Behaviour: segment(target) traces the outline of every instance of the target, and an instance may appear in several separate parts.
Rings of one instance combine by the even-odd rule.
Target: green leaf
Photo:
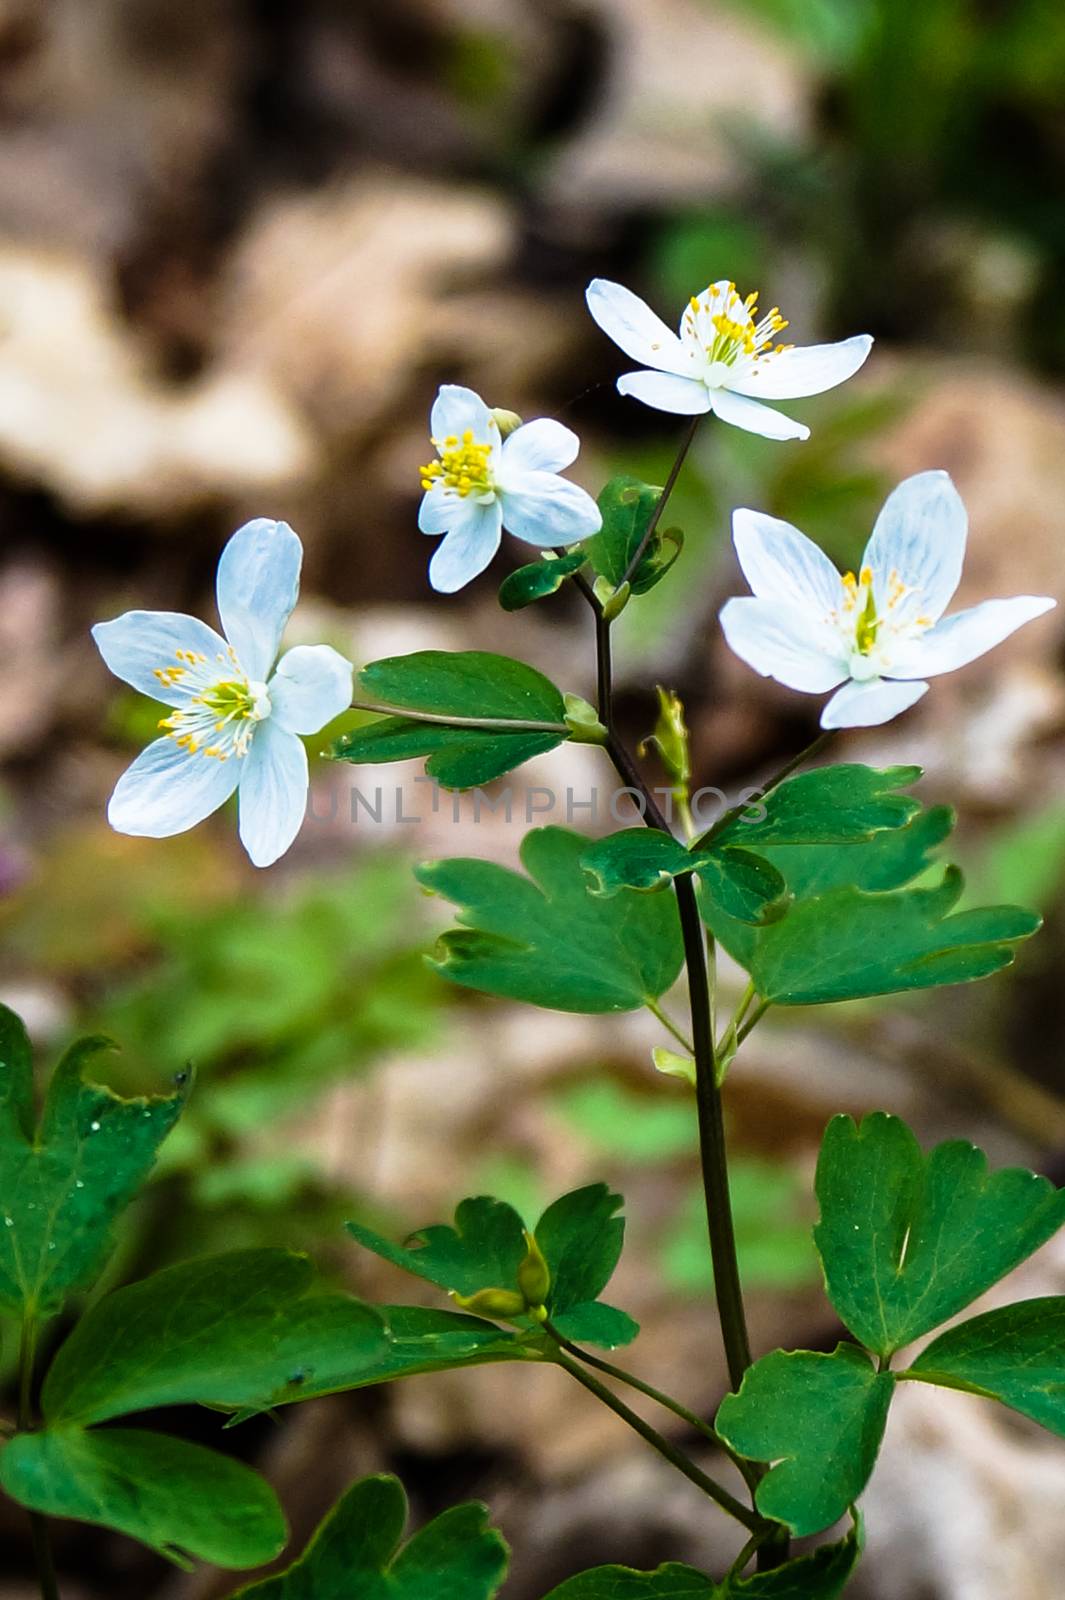
[[[870,1476],[882,1437],[895,1379],[889,1372],[877,1373],[866,1356],[854,1347],[841,1344],[833,1354],[776,1351],[756,1362],[747,1372],[739,1391],[724,1399],[716,1418],[716,1430],[732,1449],[752,1460],[774,1464],[756,1490],[756,1504],[763,1515],[786,1523],[795,1535],[812,1534],[835,1523],[856,1500]]]
[[[1004,969],[1014,960],[1014,944],[1035,932],[1041,923],[1037,914],[1013,907],[982,908],[949,915],[962,893],[962,877],[956,868],[948,868],[940,885],[878,894],[846,886],[796,902],[784,917],[757,930],[746,964],[761,998],[780,1005],[810,1005],[971,981]],[[716,933],[720,924],[712,909],[707,918]],[[733,952],[733,942],[721,933],[722,942]]]
[[[955,1315],[1049,1239],[1065,1221],[1065,1191],[1021,1168],[989,1172],[985,1154],[965,1141],[946,1141],[924,1156],[911,1131],[898,1118],[877,1111],[856,1125],[849,1116],[835,1116],[826,1130],[817,1170],[816,1187],[822,1215],[814,1235],[824,1266],[828,1295],[847,1328],[869,1349],[886,1356]]]
[[[606,1184],[598,1183],[568,1193],[552,1203],[537,1222],[534,1233],[552,1275],[548,1308],[553,1314],[596,1299],[611,1278],[621,1254],[624,1236],[624,1218],[617,1214],[623,1204],[622,1197],[610,1191]]]
[[[424,887],[458,904],[464,929],[447,932],[440,939],[432,966],[452,982],[500,996],[564,1011],[603,1013],[636,1009],[673,986],[684,960],[678,917],[673,897],[644,897],[625,889],[608,899],[591,893],[580,864],[588,843],[581,835],[558,826],[529,831],[520,850],[529,878],[484,860],[459,859],[422,865],[415,874]]]
[[[83,1317],[55,1358],[42,1390],[42,1406],[48,1424],[97,1422],[139,1410],[185,1403],[264,1408],[355,1385],[363,1373],[376,1374],[388,1358],[388,1332],[378,1311],[341,1293],[312,1293],[316,1276],[308,1259],[274,1248],[222,1253],[172,1267],[105,1297]]]
[[[613,1346],[631,1341],[639,1328],[624,1312],[597,1302],[597,1296],[611,1277],[622,1247],[624,1223],[616,1214],[623,1201],[601,1183],[565,1195],[548,1207],[533,1231],[552,1277],[545,1307],[569,1338]],[[391,1263],[444,1289],[469,1296],[485,1289],[517,1289],[519,1268],[527,1253],[524,1225],[514,1208],[487,1196],[463,1200],[456,1209],[454,1226],[435,1225],[417,1230],[405,1245],[397,1246],[363,1225],[349,1221],[347,1229],[358,1242]],[[490,1360],[525,1354],[523,1349],[492,1352]],[[469,1318],[476,1328],[492,1326]]]
[[[229,1569],[249,1569],[274,1558],[286,1543],[287,1529],[280,1506],[266,1481],[244,1464],[182,1440],[139,1430],[58,1428],[14,1437],[0,1453],[0,1482],[12,1498],[31,1510],[111,1528],[135,1538],[184,1567],[189,1555]]]
[[[567,732],[506,732],[454,727],[390,717],[382,718],[342,736],[333,746],[333,757],[355,763],[385,763],[427,757],[425,772],[446,789],[461,790],[484,786],[532,758],[557,747],[567,736]]]
[[[933,1384],[961,1389],[999,1401],[1060,1436],[1065,1438],[1065,1297],[1045,1297],[1002,1307],[955,1326],[928,1345],[905,1374]]]
[[[424,651],[370,663],[357,676],[359,692],[394,714],[346,734],[333,744],[334,757],[353,762],[388,762],[427,756],[426,772],[446,787],[461,789],[485,784],[534,756],[555,747],[566,739],[564,696],[544,675],[525,663],[488,652]],[[458,726],[403,716],[402,712],[421,713],[434,718],[485,719],[493,723],[517,723],[513,729]],[[530,722],[548,727],[522,727]]]
[[[603,524],[599,532],[584,542],[584,550],[596,573],[605,578],[616,588],[620,585],[643,536],[662,491],[628,475],[620,475],[609,481],[597,498]],[[630,582],[632,593],[642,594],[654,587],[664,576],[680,553],[684,539],[677,529],[664,532],[657,529]]]
[[[358,1222],[347,1222],[347,1230],[359,1243],[393,1264],[444,1289],[468,1296],[488,1287],[512,1287],[517,1282],[517,1270],[526,1253],[524,1226],[517,1212],[510,1206],[485,1195],[461,1200],[455,1212],[454,1225],[432,1225],[413,1232],[406,1245],[398,1246]]]
[[[514,612],[555,593],[568,578],[580,570],[589,559],[582,548],[556,557],[547,557],[519,568],[504,579],[499,590],[499,602],[505,611]]]
[[[545,1600],[715,1600],[720,1591],[711,1578],[690,1567],[675,1563],[668,1563],[649,1573],[614,1565],[599,1567],[576,1575],[552,1590]]]
[[[620,831],[595,842],[585,852],[581,864],[593,880],[596,894],[610,897],[625,888],[652,893],[668,886],[679,873],[696,872],[706,896],[729,916],[757,924],[783,912],[786,907],[784,878],[780,871],[767,860],[744,849],[715,845],[705,851],[688,850],[682,843],[660,829],[637,828]]]
[[[69,1293],[94,1281],[112,1247],[111,1226],[147,1177],[163,1139],[176,1122],[185,1099],[183,1090],[171,1096],[125,1100],[82,1077],[87,1061],[111,1044],[104,1038],[85,1038],[68,1049],[53,1073],[39,1127],[34,1128],[31,1049],[23,1025],[8,1008],[0,1007],[0,1307],[19,1315],[48,1316],[59,1310]]]
[[[551,1316],[552,1325],[566,1338],[578,1344],[591,1344],[608,1350],[624,1346],[632,1342],[639,1334],[639,1324],[626,1312],[600,1301],[576,1304]]]
[[[355,1386],[426,1372],[514,1359],[541,1359],[541,1352],[524,1334],[499,1328],[496,1324],[474,1316],[442,1309],[391,1305],[378,1307],[389,1331],[389,1344],[381,1364]]]
[[[301,1557],[285,1572],[244,1588],[232,1600],[373,1600],[493,1600],[505,1576],[509,1552],[500,1534],[488,1525],[487,1508],[473,1502],[443,1512],[403,1544],[408,1508],[404,1490],[396,1478],[383,1475],[365,1479],[351,1487],[322,1523]]]
[[[746,1577],[727,1578],[720,1584],[689,1566],[668,1563],[649,1573],[618,1566],[606,1566],[576,1575],[551,1591],[545,1600],[837,1600],[856,1564],[863,1546],[858,1522],[844,1540],[823,1546],[771,1570]]]
[[[848,844],[866,841],[878,833],[903,827],[922,809],[919,800],[896,792],[910,786],[921,777],[921,769],[912,765],[878,769],[859,764],[841,764],[808,771],[787,779],[732,819],[715,837],[716,842],[729,842],[758,852],[768,845]]]

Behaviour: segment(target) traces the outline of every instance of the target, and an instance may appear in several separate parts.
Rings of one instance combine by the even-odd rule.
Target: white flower
[[[816,694],[838,688],[821,713],[822,728],[882,725],[915,703],[930,687],[925,679],[962,667],[997,645],[1024,624],[1054,607],[1054,599],[1028,596],[991,600],[941,619],[961,577],[968,521],[960,497],[945,471],[929,471],[907,478],[890,494],[878,517],[858,574],[841,575],[821,549],[788,523],[748,509],[736,510],[733,522],[735,548],[754,597],[728,600],[720,620],[730,648],[757,672],[797,690]]]
[[[353,666],[329,646],[296,646],[275,664],[282,632],[298,598],[302,542],[287,524],[261,517],[240,528],[225,546],[217,570],[217,603],[225,638],[199,619],[173,612],[132,611],[92,629],[93,637],[109,669],[134,688],[173,708],[159,724],[166,733],[147,747],[121,777],[110,800],[107,819],[118,832],[157,838],[183,832],[205,819],[239,788],[239,833],[253,864],[268,867],[289,848],[304,818],[308,785],[307,756],[299,735],[315,733],[351,704]]]
[[[582,489],[557,475],[577,458],[580,442],[572,431],[552,419],[539,419],[520,426],[503,441],[497,421],[483,400],[471,389],[447,384],[441,388],[431,411],[431,438],[439,458],[421,469],[424,494],[418,517],[420,531],[432,535],[447,534],[432,558],[429,570],[430,583],[438,592],[453,593],[466,585],[489,565],[500,543],[502,528],[539,547],[566,546],[596,533],[602,522],[596,502]]]
[[[649,368],[620,376],[617,390],[660,410],[687,415],[713,412],[725,422],[772,439],[808,438],[810,429],[759,401],[792,399],[819,394],[847,380],[862,366],[874,341],[865,334],[838,343],[801,348],[777,343],[777,335],[789,325],[776,308],[761,316],[757,310],[757,292],[741,299],[732,281],[720,280],[691,298],[681,317],[679,338],[640,297],[616,283],[596,278],[586,290],[587,304],[596,323],[627,355]]]

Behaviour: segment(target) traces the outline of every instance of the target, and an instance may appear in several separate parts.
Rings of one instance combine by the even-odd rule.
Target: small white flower
[[[837,343],[800,348],[779,343],[776,336],[789,326],[776,307],[764,315],[757,312],[757,293],[741,298],[732,282],[722,279],[691,298],[682,315],[678,337],[636,294],[609,280],[595,279],[585,293],[592,316],[605,333],[629,356],[649,369],[625,374],[616,381],[618,390],[660,410],[687,415],[713,412],[725,422],[772,439],[808,438],[810,429],[760,402],[805,397],[829,390],[852,376],[865,362],[873,341],[868,334]]]
[[[819,693],[838,688],[821,713],[822,728],[882,725],[915,703],[930,687],[924,679],[963,667],[1054,606],[1052,598],[1025,596],[987,601],[943,619],[943,613],[959,583],[966,544],[967,516],[960,497],[946,472],[929,470],[906,479],[890,494],[878,517],[858,574],[841,575],[821,549],[790,524],[749,509],[736,510],[733,519],[734,545],[754,597],[728,600],[720,616],[729,647],[758,672],[800,692]]]
[[[253,864],[264,868],[277,860],[292,844],[304,817],[308,785],[307,756],[299,735],[315,733],[351,704],[353,666],[329,646],[298,646],[286,652],[273,670],[283,630],[298,597],[302,544],[289,525],[263,518],[246,523],[227,543],[217,568],[217,604],[225,638],[200,620],[179,613],[134,611],[92,628],[93,637],[110,671],[139,691],[173,708],[159,725],[166,733],[146,748],[121,777],[109,802],[108,821],[120,833],[159,838],[183,832],[206,818],[239,788],[239,833]]]
[[[602,520],[595,501],[582,489],[557,475],[579,454],[579,440],[572,431],[552,419],[538,419],[518,427],[503,441],[497,421],[483,400],[469,388],[449,384],[442,387],[431,411],[431,439],[439,458],[421,469],[424,494],[419,513],[419,529],[430,535],[447,534],[432,558],[429,570],[430,583],[438,592],[453,593],[465,586],[488,566],[500,544],[502,528],[539,547],[566,546],[598,532]]]

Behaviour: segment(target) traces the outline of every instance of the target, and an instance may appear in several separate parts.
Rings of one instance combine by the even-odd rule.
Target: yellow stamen
[[[494,487],[490,471],[491,442],[480,443],[475,440],[472,429],[466,429],[460,442],[453,434],[441,442],[434,440],[439,453],[439,459],[420,467],[422,489],[428,492],[439,483],[456,491],[460,497],[491,492]]]

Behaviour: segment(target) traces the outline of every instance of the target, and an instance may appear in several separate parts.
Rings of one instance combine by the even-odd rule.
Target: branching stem
[[[23,1319],[19,1355],[17,1424],[19,1431],[27,1431],[33,1426],[32,1393],[37,1344],[38,1327],[34,1317],[27,1315]],[[39,1513],[30,1511],[29,1517],[34,1555],[42,1600],[60,1600],[47,1519]]]

